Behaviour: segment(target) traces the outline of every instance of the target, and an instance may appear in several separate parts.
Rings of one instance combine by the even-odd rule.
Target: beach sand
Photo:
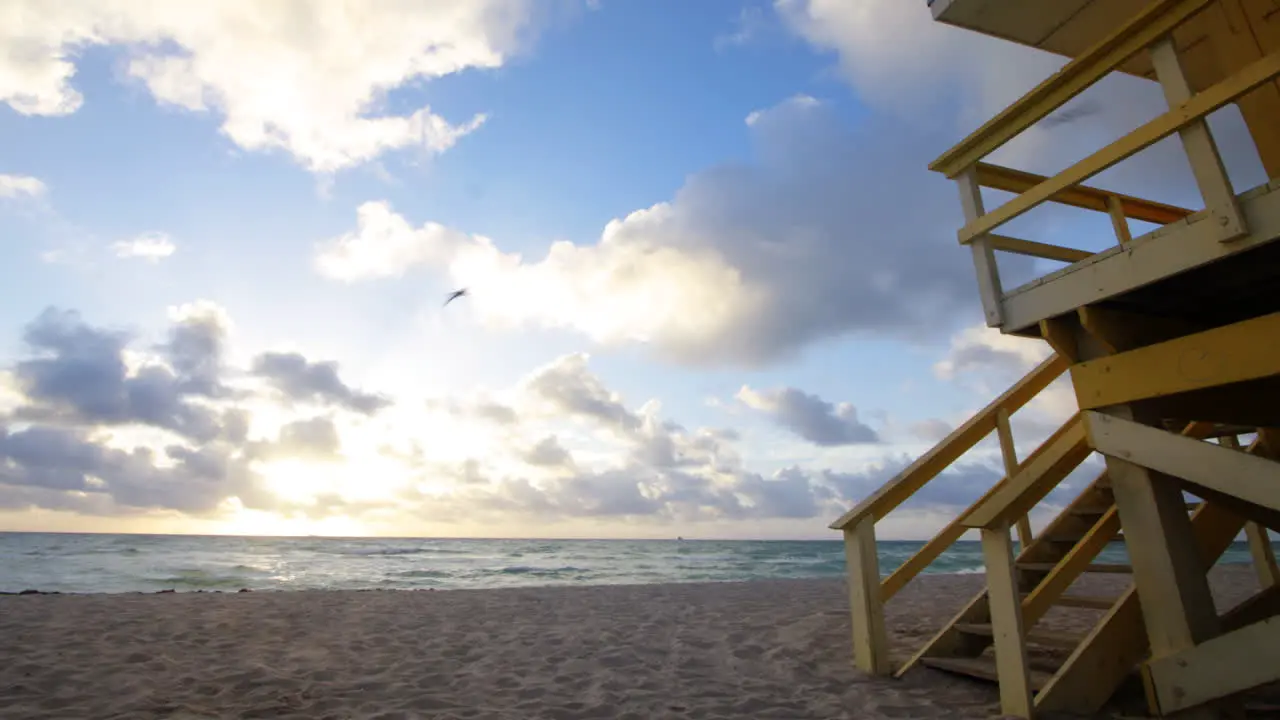
[[[450,591],[332,591],[0,596],[0,718],[493,718],[610,719],[695,718],[985,718],[998,714],[997,687],[921,667],[900,681],[865,676],[851,667],[850,625],[844,583],[836,580]],[[899,656],[915,650],[983,585],[982,575],[921,576],[887,605],[888,624]],[[1215,569],[1212,576],[1223,609],[1257,588],[1248,566]],[[1099,617],[1096,612],[1056,610],[1045,622],[1051,627],[1068,627]],[[1089,576],[1074,590],[1114,593],[1128,577]]]

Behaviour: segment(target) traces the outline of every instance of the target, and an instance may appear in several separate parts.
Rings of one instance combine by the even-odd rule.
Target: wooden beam
[[[1130,218],[1158,225],[1164,225],[1183,219],[1192,214],[1190,209],[1143,199],[1085,185],[1075,185],[1053,196],[1050,201],[1079,208],[1115,214],[1113,203],[1118,204],[1120,218]],[[982,186],[1017,194],[1022,193],[1048,180],[1047,176],[983,162],[978,164],[978,177]]]
[[[1011,427],[1009,413],[1001,409],[997,414],[997,433],[999,440],[1005,472],[1005,479],[1014,477],[1019,472],[1019,467]],[[1032,541],[1032,534],[1028,516],[1024,515],[1017,520],[1016,526],[1019,542],[1022,548],[1026,548]],[[997,488],[993,488],[992,495]]]
[[[1043,319],[1076,312],[1078,307],[1098,303],[1130,291],[1267,244],[1280,237],[1280,189],[1262,186],[1242,194],[1241,199],[1251,231],[1249,236],[1227,244],[1217,242],[1221,236],[1218,228],[1202,215],[1156,230],[1134,239],[1127,248],[1114,247],[1097,253],[1092,258],[1061,269],[1006,292],[1003,304],[1005,332],[1021,331]]]
[[[1136,587],[1131,585],[1078,648],[1071,654],[1055,677],[1036,695],[1037,710],[1093,715],[1098,712],[1121,684],[1147,655],[1149,646],[1140,602]],[[1244,524],[1243,519],[1226,509],[1212,503],[1206,503],[1192,514],[1191,524],[1202,559],[1201,570],[1212,566],[1232,544]]]
[[[1200,332],[1204,327],[1179,318],[1156,316],[1095,306],[1083,306],[1076,311],[1083,329],[1104,345],[1110,354],[1126,352],[1141,347]]]
[[[1070,263],[1078,262],[1093,256],[1092,252],[1000,235],[993,234],[988,236],[988,240],[992,249],[1022,255]]]
[[[1280,462],[1179,435],[1123,419],[1091,411],[1083,413],[1089,444],[1107,457],[1119,458],[1176,478],[1182,478],[1196,485],[1236,497],[1249,503],[1280,512]]]
[[[1068,317],[1047,318],[1040,321],[1039,326],[1041,335],[1058,354],[1070,359],[1073,363],[1079,361],[1081,356],[1076,331],[1071,325]]]
[[[1275,350],[1275,338],[1280,338],[1280,313],[1275,313],[1078,364],[1070,369],[1080,409],[1089,409],[1165,396],[1280,375],[1280,353]]]
[[[1001,408],[1011,413],[1023,406],[1066,370],[1068,362],[1057,356],[1052,356],[1043,362],[909,466],[905,470],[830,525],[831,529],[842,530],[852,526],[866,517],[882,518],[907,499],[995,429],[995,414]]]
[[[1174,713],[1266,684],[1280,679],[1280,618],[1272,618],[1214,638],[1176,653],[1155,658],[1144,666],[1144,679],[1153,690],[1160,714]]]
[[[1221,620],[1223,632],[1230,632],[1276,616],[1280,614],[1280,586],[1272,586],[1263,589],[1233,607],[1221,616]]]
[[[1280,569],[1269,537],[1267,528],[1256,522],[1248,522],[1246,526],[1246,533],[1255,569],[1258,575],[1260,586],[1265,588],[1280,586]]]
[[[1122,138],[1103,148],[975,221],[970,222],[957,233],[961,243],[965,245],[1029,211],[1067,188],[1081,183],[1230,103],[1240,96],[1270,81],[1280,73],[1280,51],[1253,63],[1167,112],[1148,122]],[[1225,225],[1217,228],[1219,238],[1238,235],[1232,227]]]
[[[1104,515],[1049,573],[1023,601],[1022,606],[1024,623],[1028,628],[1039,621],[1052,606],[1054,602],[1088,567],[1101,551],[1105,549],[1121,527],[1117,510],[1113,507]]]
[[[952,177],[979,161],[1092,85],[1128,59],[1144,49],[1208,5],[1211,0],[1156,0],[1125,24],[1073,60],[930,164],[929,169]]]
[[[1219,152],[1206,122],[1202,119],[1181,128],[1179,135],[1206,208],[1211,209],[1212,220],[1223,227],[1222,241],[1234,239],[1247,233],[1247,227]],[[1152,63],[1170,108],[1179,107],[1192,98],[1192,91],[1184,73],[1171,37],[1166,37],[1151,47]]]
[[[986,502],[965,517],[964,524],[970,528],[997,527],[1002,524],[1010,524],[1029,511],[1068,474],[1091,454],[1081,418],[1077,414],[1043,443],[1044,452],[1029,461],[1019,473],[1003,486]]]
[[[988,237],[974,237],[970,248],[985,320],[988,327],[1001,327],[1003,318],[1002,304],[1003,290],[998,264],[991,241]],[[959,192],[964,216],[966,223],[970,223],[984,215],[985,211],[981,194],[981,187],[977,180],[976,169],[969,168],[955,177]]]
[[[891,670],[888,642],[880,594],[880,580],[873,518],[864,518],[853,529],[844,531],[846,563],[847,567],[855,663],[860,670],[875,675],[887,675]]]
[[[992,630],[1001,701],[1002,714],[1031,719],[1034,708],[1020,597],[1009,524],[1005,523],[999,527],[982,529],[981,539],[987,578]]]
[[[1115,234],[1119,245],[1125,246],[1133,240],[1128,221],[1125,215],[1122,202],[1118,196],[1114,195],[1108,195],[1107,201],[1108,213],[1112,222],[1113,230]]]

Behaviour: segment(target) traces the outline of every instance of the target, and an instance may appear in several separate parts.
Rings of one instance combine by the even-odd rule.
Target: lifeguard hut
[[[1141,673],[1151,714],[1201,718],[1239,714],[1242,692],[1280,679],[1280,576],[1266,529],[1280,530],[1280,117],[1280,0],[930,0],[930,11],[938,22],[1068,56],[1065,66],[933,162],[930,168],[957,182],[965,219],[957,241],[971,252],[987,325],[1007,334],[1043,339],[1055,354],[832,526],[845,537],[856,666],[867,672],[899,676],[918,664],[998,682],[1002,712],[1029,719],[1038,711],[1097,712],[1131,673]],[[1162,88],[1169,110],[1050,178],[989,163],[986,157],[1113,71],[1149,78]],[[999,436],[1007,475],[904,564],[882,580],[875,549],[875,524],[987,435]],[[917,652],[897,664],[886,640],[883,604],[970,528],[980,530],[988,586]],[[1090,179],[1165,138],[1177,135],[1204,202],[1200,209],[1171,206],[1098,188]],[[1003,225],[1050,201],[1110,215],[1114,245],[1095,253],[999,233]],[[1034,451],[1019,461],[1009,427],[1009,417],[1064,372],[1070,374],[1080,411]],[[1251,188],[1233,188],[1205,119],[1232,102],[1238,106],[1270,183]],[[1205,574],[1243,531],[1247,535],[1262,591],[1219,615]],[[1093,452],[1102,455],[1107,470],[1034,536],[1025,516]],[[1061,262],[1062,268],[1017,287],[1005,288],[996,265],[996,253],[1016,253]],[[1053,606],[1096,609],[1100,614],[1091,631],[1077,636],[1036,627]],[[1131,573],[1128,589],[1113,598],[1064,593],[1082,573]],[[1065,660],[1047,668],[1029,660],[1029,644],[1063,648]],[[1129,564],[1101,564],[1094,559],[1111,542],[1124,542]],[[982,187],[1012,192],[1014,198],[991,210],[983,206]],[[1131,220],[1154,224],[1159,228],[1134,237]]]

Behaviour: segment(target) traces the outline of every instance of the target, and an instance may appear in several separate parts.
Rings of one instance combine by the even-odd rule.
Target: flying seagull
[[[449,294],[444,304],[445,307],[454,300],[467,294],[467,289],[463,288],[455,291]]]

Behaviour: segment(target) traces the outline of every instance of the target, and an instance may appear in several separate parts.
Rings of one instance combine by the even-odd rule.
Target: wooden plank
[[[1058,606],[1086,609],[1109,610],[1119,601],[1119,597],[1111,597],[1091,596],[1072,594],[1061,594],[1052,603]]]
[[[1185,218],[1193,213],[1189,209],[1139,198],[1085,185],[1076,185],[1065,189],[1052,197],[1050,201],[1083,209],[1113,213],[1112,203],[1118,201],[1120,216],[1159,225],[1165,225]],[[1047,176],[984,162],[978,164],[978,177],[982,186],[1017,194],[1022,193],[1048,180]]]
[[[1076,364],[1070,370],[1080,409],[1091,409],[1280,375],[1280,353],[1276,349],[1275,338],[1280,338],[1280,313],[1274,313],[1116,354]]]
[[[1223,226],[1224,232],[1220,240],[1236,239],[1248,232],[1228,175],[1208,126],[1204,120],[1199,120],[1179,129],[1179,136],[1206,208],[1210,208],[1214,216],[1211,220]],[[1151,48],[1152,63],[1170,108],[1179,107],[1192,98],[1192,90],[1185,76],[1172,40],[1166,37]]]
[[[1066,370],[1067,364],[1064,358],[1053,356],[1043,362],[909,466],[905,470],[830,525],[831,529],[842,530],[855,524],[866,517],[882,518],[907,499],[995,429],[995,414],[1001,407],[1012,413],[1024,405]]]
[[[875,675],[888,675],[891,669],[888,643],[880,594],[880,580],[873,518],[862,519],[854,529],[844,531],[845,546],[855,663],[860,670]]]
[[[1005,472],[1005,479],[1014,477],[1020,470],[1011,428],[1009,413],[1003,409],[997,412],[997,431]],[[1029,519],[1025,514],[1017,520],[1016,526],[1019,543],[1025,549],[1032,541],[1032,534]]]
[[[1037,710],[1093,715],[1100,710],[1113,693],[1147,655],[1148,645],[1141,606],[1135,585],[1131,585],[1116,601],[1083,643],[1072,653],[1059,671],[1037,696]],[[1203,568],[1211,567],[1232,544],[1243,525],[1243,519],[1216,505],[1207,504],[1200,507],[1190,519],[1203,560]]]
[[[964,227],[958,233],[960,243],[965,244],[1024,214],[1067,188],[1081,183],[1228,104],[1237,98],[1280,75],[1280,51],[1255,62],[1169,111],[1146,123],[1122,138],[1103,148]],[[1235,230],[1225,226],[1217,229],[1228,234]]]
[[[1120,353],[1202,331],[1204,327],[1179,318],[1162,317],[1095,306],[1078,307],[1077,313],[1081,327],[1101,343],[1110,354]]]
[[[1003,302],[1004,332],[1013,332],[1036,324],[1043,319],[1075,312],[1080,306],[1091,305],[1164,279],[1269,243],[1280,236],[1280,191],[1263,186],[1242,195],[1242,205],[1252,234],[1228,244],[1218,243],[1219,230],[1200,215],[1138,237],[1126,248],[1115,247],[1098,253],[1091,258],[1046,275],[1007,292]]]
[[[991,619],[987,590],[983,589],[927,642],[894,672],[894,678],[899,679],[927,658],[956,658],[965,656],[972,657],[982,653],[989,643],[980,638],[958,632],[954,626],[963,623],[989,623]]]
[[[1118,563],[1089,563],[1083,565],[1081,572],[1108,574],[1128,574],[1134,572],[1130,564]],[[1038,572],[1052,572],[1058,565],[1054,563],[1019,563],[1018,567],[1024,570]]]
[[[1148,46],[1209,4],[1209,0],[1156,0],[1130,20],[1062,68],[931,163],[929,169],[952,177],[979,161],[1095,83],[1119,65]]]
[[[1091,453],[1082,423],[1077,415],[1073,417],[1041,445],[1046,451],[1029,461],[1023,469],[986,502],[965,517],[964,524],[972,528],[995,527],[1001,524],[1008,524],[1029,511]]]
[[[1280,569],[1266,528],[1258,523],[1249,521],[1246,525],[1246,533],[1255,569],[1258,575],[1260,586],[1266,588],[1280,585]]]
[[[1223,632],[1230,632],[1276,616],[1280,614],[1280,586],[1273,586],[1262,589],[1254,595],[1241,602],[1222,615],[1221,619]]]
[[[1210,490],[1233,496],[1246,502],[1280,513],[1280,463],[1275,461],[1211,443],[1181,436],[1134,422],[1090,411],[1084,414],[1089,445],[1109,458],[1118,458]]]
[[[1127,539],[1126,543],[1142,605],[1142,613],[1153,658],[1180,652],[1219,634],[1219,621],[1205,574],[1207,567],[1186,512],[1181,487],[1158,480],[1144,467],[1108,454],[1106,463],[1111,474],[1116,502]],[[1186,442],[1198,442],[1186,438],[1171,436]]]
[[[1072,327],[1068,315],[1063,317],[1049,318],[1040,321],[1040,334],[1059,355],[1069,358],[1072,363],[1078,362],[1081,356],[1076,332],[1074,327]]]
[[[1112,222],[1114,232],[1118,242],[1121,246],[1125,246],[1133,240],[1127,218],[1125,215],[1122,203],[1119,197],[1115,195],[1110,195],[1107,199],[1107,203],[1108,213]]]
[[[1032,717],[1034,705],[1027,651],[1023,640],[1024,632],[1018,582],[1009,523],[994,528],[983,527],[981,539],[987,578],[993,638],[1000,691],[1001,709],[1004,714],[1027,718]]]
[[[1254,0],[1248,0],[1254,12],[1245,9],[1239,0],[1219,0],[1211,11],[1201,14],[1207,24],[1212,48],[1219,60],[1219,65],[1228,72],[1255,60],[1274,48],[1274,44],[1262,41],[1257,30],[1272,25],[1262,20],[1262,15],[1272,8],[1257,8]],[[1263,86],[1239,99],[1237,103],[1251,135],[1267,176],[1271,178],[1280,177],[1280,115],[1280,91],[1274,82]],[[1271,0],[1262,0],[1269,5]]]
[[[1271,618],[1224,635],[1219,636],[1179,652],[1154,658],[1144,666],[1144,679],[1153,692],[1161,714],[1173,713],[1254,688],[1280,679],[1280,618]]]
[[[1000,235],[992,234],[987,237],[991,248],[1000,251],[1069,263],[1077,262],[1093,256],[1092,252]]]
[[[1109,543],[1120,528],[1118,512],[1113,508],[1100,518],[1080,542],[1074,545],[1064,558],[1051,569],[1049,573],[1022,602],[1024,621],[1029,627],[1038,622],[1068,587],[1082,574]]]
[[[1052,647],[1072,649],[1078,645],[1084,638],[1083,634],[1061,631],[1028,629],[1025,634],[1026,642]],[[955,626],[960,632],[987,637],[993,637],[994,629],[990,623],[960,623]]]
[[[1003,288],[999,273],[999,268],[990,239],[984,236],[974,238],[970,248],[986,323],[988,327],[1001,327],[1003,317],[1002,308]],[[965,223],[971,223],[985,213],[980,185],[977,180],[976,169],[970,168],[955,177],[960,196]]]

